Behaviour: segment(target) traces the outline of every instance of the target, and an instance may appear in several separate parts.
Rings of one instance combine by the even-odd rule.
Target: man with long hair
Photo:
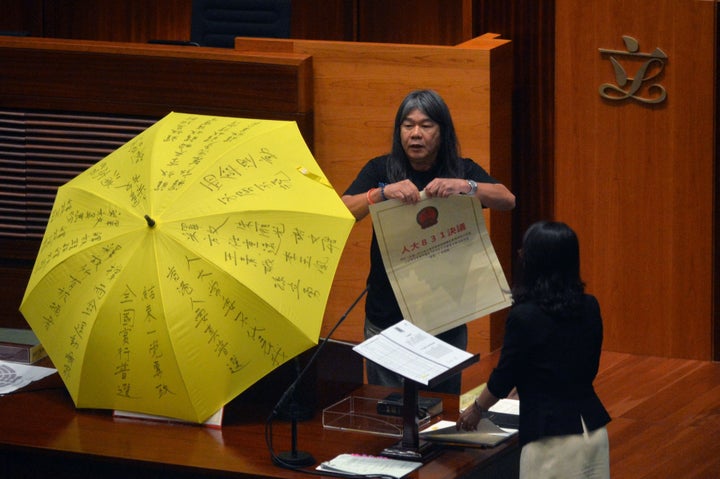
[[[362,169],[341,198],[358,221],[367,216],[371,204],[390,199],[396,199],[409,204],[417,203],[423,190],[428,196],[443,198],[458,194],[473,195],[486,207],[499,210],[511,210],[515,205],[515,196],[503,185],[493,178],[480,166],[470,159],[461,156],[457,137],[449,109],[440,95],[431,90],[416,90],[407,95],[398,108],[395,118],[392,146],[390,153],[371,159]],[[370,270],[367,282],[369,288],[366,301],[365,338],[370,337],[402,320],[402,314],[388,278],[374,231],[370,253]],[[398,387],[402,384],[400,376],[369,361],[366,368],[369,383]],[[462,349],[467,348],[467,326],[463,325],[440,334],[439,338]],[[434,390],[456,394],[460,394],[461,378],[458,374],[437,386]]]

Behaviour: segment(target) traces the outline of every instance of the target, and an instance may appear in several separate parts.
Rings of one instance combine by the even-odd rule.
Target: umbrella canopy
[[[317,343],[334,271],[355,220],[326,179],[293,122],[172,113],[60,188],[20,309],[49,354],[77,407],[125,410],[201,422],[272,370]]]

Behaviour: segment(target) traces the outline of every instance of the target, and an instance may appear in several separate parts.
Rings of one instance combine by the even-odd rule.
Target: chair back
[[[191,30],[191,41],[203,46],[234,48],[234,38],[239,36],[260,37],[289,38],[290,34],[291,0],[193,0]]]

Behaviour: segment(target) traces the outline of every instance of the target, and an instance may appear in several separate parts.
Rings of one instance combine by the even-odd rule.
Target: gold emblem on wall
[[[622,37],[627,51],[599,48],[601,55],[608,56],[614,70],[616,83],[603,83],[599,88],[599,93],[601,97],[608,100],[617,101],[631,99],[642,103],[655,104],[663,102],[667,96],[666,89],[658,83],[650,83],[662,73],[668,57],[660,48],[656,48],[652,53],[641,53],[638,41],[632,37],[624,35]],[[632,63],[641,62],[634,76],[630,77],[619,58]]]

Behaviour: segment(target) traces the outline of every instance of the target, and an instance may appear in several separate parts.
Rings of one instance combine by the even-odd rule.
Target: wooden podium
[[[403,386],[403,429],[402,438],[398,443],[383,450],[382,455],[397,459],[426,462],[434,458],[441,450],[428,441],[420,440],[419,435],[418,402],[418,394],[419,384],[415,381],[405,378]],[[469,366],[479,361],[479,355],[477,354],[431,380],[427,386],[433,387]]]

